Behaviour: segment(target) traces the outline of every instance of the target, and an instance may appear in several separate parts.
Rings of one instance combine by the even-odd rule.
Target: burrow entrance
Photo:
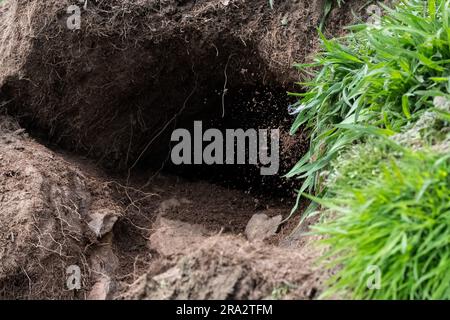
[[[203,107],[193,112],[187,112],[179,114],[173,124],[168,126],[165,133],[161,132],[162,138],[153,146],[162,150],[156,154],[150,153],[144,154],[132,171],[142,172],[146,170],[160,171],[180,176],[191,181],[206,180],[227,187],[244,190],[250,193],[286,197],[291,197],[296,181],[288,181],[282,177],[295,163],[302,154],[304,147],[299,137],[289,136],[289,130],[292,120],[287,111],[287,106],[292,102],[282,87],[268,87],[260,85],[221,89],[211,88],[210,95],[205,96]],[[271,143],[267,145],[271,159],[280,163],[277,174],[261,176],[261,165],[258,158],[258,165],[249,164],[249,140],[246,140],[246,164],[205,164],[202,159],[202,164],[194,164],[194,124],[199,124],[201,121],[202,133],[209,129],[218,129],[223,135],[223,159],[225,163],[226,142],[226,129],[259,130],[266,130],[269,135],[271,130],[280,130],[280,148],[278,157],[271,155],[270,151]],[[191,149],[189,156],[191,164],[174,164],[171,158],[171,151],[179,143],[170,141],[170,134],[177,129],[186,129],[190,134],[191,139],[190,143]],[[210,143],[203,142],[201,151]]]
[[[211,45],[206,47],[203,40],[195,37],[189,40],[172,38],[155,46],[145,42],[139,50],[130,48],[127,53],[113,51],[106,63],[106,57],[99,57],[98,52],[103,44],[87,39],[83,40],[96,50],[87,52],[85,60],[72,62],[81,65],[76,69],[72,64],[69,70],[61,70],[58,74],[73,73],[71,82],[45,82],[58,87],[38,100],[34,99],[30,101],[23,91],[30,90],[29,83],[23,80],[12,80],[1,89],[9,102],[9,111],[21,119],[21,123],[49,145],[57,146],[94,159],[109,171],[133,176],[154,175],[150,172],[167,172],[191,180],[205,180],[230,188],[235,188],[272,197],[293,197],[298,181],[287,181],[283,176],[305,152],[307,145],[305,134],[290,136],[289,131],[293,118],[287,112],[289,104],[294,102],[287,94],[288,87],[278,81],[265,60],[260,57],[254,43],[243,43],[241,39],[219,36],[210,40]],[[223,132],[227,129],[280,130],[279,170],[276,175],[262,176],[259,165],[249,165],[247,156],[245,165],[173,165],[170,155],[174,145],[171,141],[172,132],[176,129],[183,128],[193,131],[194,121],[202,121],[203,131],[215,127]],[[35,103],[39,101],[48,103],[37,110]],[[99,84],[107,81],[107,86]]]

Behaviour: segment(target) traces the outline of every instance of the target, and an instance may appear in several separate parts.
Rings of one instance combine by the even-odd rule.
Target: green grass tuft
[[[320,183],[320,172],[326,168],[339,152],[364,135],[364,130],[356,132],[352,129],[371,126],[388,135],[401,131],[406,124],[416,121],[424,111],[432,107],[433,96],[448,95],[450,88],[450,0],[425,1],[415,0],[404,0],[393,9],[384,6],[385,14],[378,26],[368,24],[353,26],[350,33],[342,39],[328,40],[321,34],[324,51],[313,64],[296,66],[304,70],[310,70],[313,66],[317,70],[311,81],[301,84],[309,90],[305,93],[292,94],[301,98],[297,105],[298,114],[290,132],[295,133],[301,126],[311,131],[311,145],[309,151],[286,176],[305,179],[300,192],[318,190]]]
[[[322,217],[326,220],[314,228],[315,231],[326,236],[324,243],[330,247],[327,258],[332,258],[329,267],[341,270],[330,280],[331,287],[324,296],[340,293],[347,297],[362,299],[450,299],[450,293],[450,192],[450,153],[444,156],[430,152],[413,152],[407,149],[402,152],[390,149],[393,144],[371,143],[358,146],[342,165],[336,168],[336,176],[333,183],[333,196],[325,199],[310,197],[328,209]],[[367,272],[373,266],[379,269],[381,283],[378,289],[369,289],[367,283],[371,274]],[[351,160],[357,160],[360,167],[350,164]]]

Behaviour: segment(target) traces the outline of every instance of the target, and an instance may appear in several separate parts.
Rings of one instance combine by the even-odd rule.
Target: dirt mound
[[[92,268],[92,262],[98,260],[92,255],[108,230],[107,217],[120,215],[121,209],[112,199],[108,189],[97,180],[85,175],[80,169],[49,150],[28,138],[22,129],[8,118],[0,117],[0,294],[0,298],[84,298],[87,294],[87,289],[96,281],[98,269]],[[77,291],[68,291],[66,285],[66,269],[72,265],[76,265],[81,269],[82,289]],[[92,226],[105,224],[101,234],[96,234]]]
[[[158,240],[155,244],[157,249],[164,253],[164,258],[158,261],[159,268],[151,270],[139,278],[121,297],[128,299],[266,299],[270,298],[277,299],[313,299],[322,289],[322,280],[326,277],[315,264],[317,259],[320,255],[320,250],[314,250],[312,245],[301,250],[275,248],[261,242],[249,243],[240,237],[219,235],[207,237],[196,228],[188,225],[165,221],[165,226],[169,225],[173,228],[171,233],[157,234]],[[183,243],[186,234],[194,230],[196,242]],[[176,241],[177,245],[170,245],[171,241]]]

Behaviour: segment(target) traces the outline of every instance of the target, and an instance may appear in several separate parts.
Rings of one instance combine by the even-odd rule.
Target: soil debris
[[[259,213],[252,216],[246,227],[245,233],[248,240],[251,241],[260,240],[264,240],[269,237],[275,235],[279,227],[282,220],[282,216],[280,215],[270,218],[264,213]]]

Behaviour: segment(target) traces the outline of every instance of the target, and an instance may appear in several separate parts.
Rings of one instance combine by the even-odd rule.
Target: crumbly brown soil
[[[0,294],[0,298],[22,299],[27,298],[85,298],[90,287],[96,276],[90,262],[92,255],[103,240],[97,237],[88,226],[94,215],[102,211],[120,215],[122,210],[113,198],[110,190],[100,178],[92,176],[81,170],[73,163],[66,162],[63,158],[32,140],[27,135],[15,122],[0,115]],[[66,268],[71,265],[78,265],[82,272],[82,291],[68,291],[65,286]]]
[[[314,260],[320,254],[316,251],[282,249],[270,246],[263,243],[250,243],[238,237],[219,235],[217,236],[203,237],[199,236],[196,245],[184,242],[185,246],[172,249],[169,257],[162,258],[163,269],[151,269],[145,273],[127,288],[120,298],[131,299],[314,299],[323,288],[324,273],[314,264]],[[170,239],[177,235],[170,233]],[[161,242],[169,239],[162,237]],[[182,229],[187,226],[177,226]]]
[[[292,102],[285,94],[302,75],[292,68],[292,63],[309,61],[318,48],[317,29],[323,14],[325,0],[276,1],[274,10],[269,9],[268,0],[112,0],[108,1],[90,0],[82,14],[82,30],[71,31],[66,28],[66,10],[73,0],[6,0],[0,6],[0,211],[0,299],[44,298],[103,299],[253,298],[315,298],[322,289],[322,281],[327,275],[314,264],[321,251],[314,246],[314,238],[305,237],[296,228],[298,217],[279,228],[278,233],[263,241],[249,242],[245,236],[246,225],[254,214],[287,217],[293,204],[293,191],[300,181],[287,182],[280,177],[261,178],[256,168],[189,167],[174,168],[167,164],[170,134],[174,128],[191,126],[194,120],[202,120],[210,126],[222,128],[279,128],[281,132],[281,173],[285,173],[308,148],[307,132],[292,137],[288,133],[292,118],[286,114],[287,105]],[[340,34],[366,1],[350,0],[332,10],[326,28],[328,34]],[[71,265],[80,266],[82,274],[82,289],[68,291],[66,268]]]
[[[215,298],[256,299],[272,297],[277,298],[314,298],[321,288],[324,275],[315,265],[315,259],[320,256],[320,251],[312,242],[302,247],[279,248],[275,237],[265,242],[248,242],[243,233],[248,220],[255,214],[264,213],[269,216],[289,214],[289,207],[272,200],[268,201],[259,200],[241,191],[229,190],[204,182],[189,182],[173,176],[158,175],[150,186],[137,188],[139,182],[132,182],[126,187],[120,179],[108,179],[87,160],[51,151],[33,140],[11,119],[2,116],[0,123],[0,183],[1,192],[0,211],[0,297],[4,299],[45,298],[104,299],[120,298],[137,299],[168,298],[211,299]],[[66,270],[71,265],[79,265],[82,271],[82,290],[71,291],[66,288],[67,277]],[[113,215],[117,217],[103,235],[95,234],[89,223],[99,214],[104,216]],[[167,286],[161,286],[160,281],[168,281]]]

